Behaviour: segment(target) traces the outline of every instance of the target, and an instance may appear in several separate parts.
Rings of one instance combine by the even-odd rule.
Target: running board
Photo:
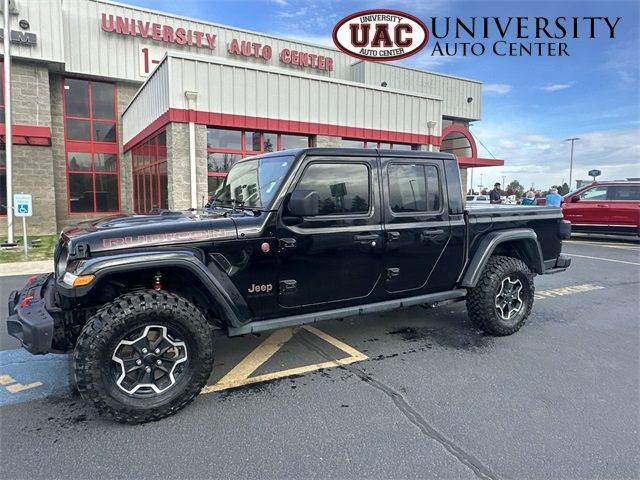
[[[457,289],[449,291],[436,293],[369,304],[298,315],[260,321],[255,321],[239,327],[228,327],[228,336],[235,336],[266,331],[318,322],[322,321],[389,311],[426,303],[433,303],[447,300],[464,298],[467,294],[467,289]]]

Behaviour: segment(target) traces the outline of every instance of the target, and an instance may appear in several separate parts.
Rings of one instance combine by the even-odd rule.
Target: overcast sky
[[[430,25],[430,17],[516,16],[573,17],[595,16],[622,17],[616,28],[616,39],[608,39],[606,24],[598,26],[599,38],[567,39],[570,57],[500,57],[488,54],[477,57],[435,57],[431,55],[436,41],[433,37],[422,52],[400,62],[409,66],[476,79],[484,82],[482,118],[470,128],[486,148],[479,144],[479,156],[505,159],[505,167],[474,169],[474,184],[479,185],[481,173],[484,184],[491,185],[505,175],[508,182],[515,178],[525,185],[543,189],[569,179],[569,143],[562,141],[569,137],[580,137],[574,152],[574,179],[586,179],[588,169],[597,168],[602,171],[602,180],[640,176],[640,2],[635,0],[621,1],[513,1],[391,0],[369,1],[329,0],[124,0],[128,3],[257,31],[333,46],[331,31],[338,20],[355,11],[378,8],[397,9],[417,16]],[[499,38],[493,36],[483,42],[489,45]]]

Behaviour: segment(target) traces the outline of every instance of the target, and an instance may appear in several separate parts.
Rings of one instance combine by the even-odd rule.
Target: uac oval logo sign
[[[352,14],[339,21],[333,31],[333,41],[340,50],[347,54],[360,59],[375,61],[390,61],[405,58],[418,52],[426,46],[429,36],[428,29],[421,20],[403,12],[392,10],[367,10]]]

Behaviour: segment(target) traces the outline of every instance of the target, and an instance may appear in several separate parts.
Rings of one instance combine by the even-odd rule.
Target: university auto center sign
[[[218,49],[217,34],[191,29],[110,14],[101,13],[101,30],[107,33],[149,39],[155,42],[200,48],[204,50],[214,51]],[[275,53],[280,63],[304,68],[330,72],[334,71],[334,61],[332,57],[314,54],[306,51],[283,48],[279,52],[274,52],[271,45],[233,38],[226,47],[229,56],[257,58],[262,60],[266,63],[271,61]],[[158,64],[164,50],[155,50],[155,56],[153,50],[143,46],[140,50],[141,60],[141,76],[147,76],[153,68],[153,64]]]

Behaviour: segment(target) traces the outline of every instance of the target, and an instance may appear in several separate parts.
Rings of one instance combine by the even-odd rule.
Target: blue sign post
[[[30,194],[19,193],[21,194],[14,194],[13,198],[14,210],[14,215],[17,217],[22,217],[23,231],[23,235],[24,253],[26,257],[28,254],[28,241],[27,234],[26,217],[33,216],[32,195]]]

